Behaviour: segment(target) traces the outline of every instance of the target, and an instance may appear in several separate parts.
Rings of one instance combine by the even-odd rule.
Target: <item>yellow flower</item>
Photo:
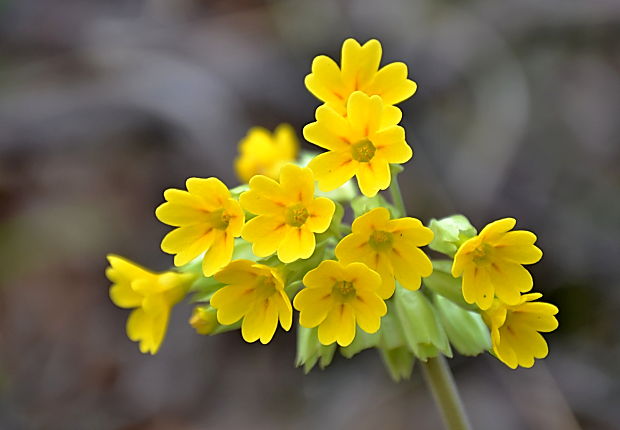
[[[313,171],[318,181],[319,188],[323,191],[332,191],[356,175],[360,189],[364,195],[371,197],[388,187],[391,181],[390,163],[406,163],[412,156],[412,151],[406,142],[404,129],[398,125],[402,115],[399,109],[393,106],[385,105],[379,96],[370,97],[362,92],[355,92],[349,97],[346,118],[327,105],[320,106],[316,111],[316,122],[306,125],[303,131],[304,137],[309,141],[329,151],[314,158],[308,165]]]
[[[406,65],[401,62],[391,63],[379,69],[382,53],[382,48],[380,42],[373,39],[361,46],[355,39],[348,39],[343,43],[341,58],[341,68],[329,57],[322,55],[316,57],[312,64],[312,73],[306,76],[305,85],[311,93],[340,113],[344,115],[348,98],[352,92],[360,90],[369,95],[379,95],[387,104],[394,105],[412,96],[416,92],[417,84],[407,78],[408,71]]]
[[[288,331],[292,323],[292,309],[290,301],[284,290],[284,283],[280,274],[273,268],[247,260],[235,260],[215,275],[216,280],[227,285],[215,293],[210,300],[210,305],[217,309],[217,318],[220,324],[231,325],[243,318],[241,329],[244,340],[251,343],[259,339],[261,343],[266,344],[272,339],[279,321],[281,326]]]
[[[376,333],[380,326],[380,319],[387,313],[387,307],[378,293],[381,285],[381,278],[377,273],[358,261],[347,265],[333,260],[322,261],[318,267],[308,272],[303,279],[303,283],[306,287],[294,297],[294,307],[300,311],[300,326],[311,328],[318,326],[318,339],[324,346],[336,342],[341,346],[347,346],[353,341],[356,331],[356,325],[368,333]]]
[[[335,204],[326,197],[314,198],[314,177],[310,169],[288,164],[282,168],[279,182],[262,175],[255,176],[249,181],[250,190],[240,195],[240,203],[244,209],[258,215],[246,223],[242,231],[242,238],[253,244],[253,253],[259,257],[265,257],[277,251],[278,257],[282,262],[288,263],[298,259],[310,257],[314,251],[316,243],[314,233],[321,233],[327,230],[335,210]]]
[[[187,191],[176,189],[169,189],[164,192],[164,196],[167,201],[156,209],[156,216],[162,222],[171,226],[178,227],[167,234],[162,241],[161,248],[166,253],[175,254],[174,261],[175,266],[183,266],[204,252],[202,267],[205,276],[211,276],[220,269],[231,261],[234,244],[234,238],[240,236],[244,221],[244,213],[238,202],[231,198],[230,193],[226,186],[217,178],[189,178],[186,182]]]
[[[140,352],[155,354],[160,347],[166,332],[171,308],[183,299],[189,288],[191,281],[195,279],[194,274],[182,274],[174,272],[155,273],[143,268],[128,260],[116,255],[107,255],[110,265],[106,270],[106,276],[112,283],[109,293],[113,303],[122,308],[134,309],[129,316],[126,327],[128,337],[133,341],[139,342]]]
[[[462,292],[467,303],[475,303],[483,310],[489,309],[495,296],[509,305],[517,305],[521,299],[520,293],[531,290],[533,283],[531,275],[522,265],[536,263],[542,256],[542,251],[534,245],[536,237],[533,233],[526,231],[509,231],[516,225],[516,220],[512,218],[505,218],[490,223],[476,236],[468,240],[462,244],[455,255],[451,273],[455,277],[462,277]]]
[[[482,313],[485,322],[491,330],[492,346],[494,355],[513,370],[518,366],[529,368],[533,366],[535,358],[545,358],[548,353],[547,343],[539,332],[550,332],[558,328],[558,322],[554,315],[558,314],[558,308],[548,303],[540,302],[532,302],[543,296],[537,292],[521,296],[519,303],[513,306],[507,305],[496,298],[491,307]]]
[[[420,289],[421,277],[429,276],[433,270],[432,263],[428,257],[419,247],[427,245],[433,240],[433,233],[417,219],[408,217],[391,220],[389,212],[386,208],[380,207],[372,210],[356,219],[352,225],[352,233],[342,239],[336,247],[335,252],[338,259],[344,263],[350,263],[356,261],[363,263],[380,274],[382,279],[382,285],[378,292],[383,299],[387,299],[394,293],[395,287],[394,277],[407,289],[414,290]]]
[[[277,179],[282,166],[296,159],[299,144],[292,127],[288,124],[280,124],[275,130],[273,134],[264,128],[260,127],[255,127],[251,128],[246,136],[239,142],[239,156],[235,161],[235,168],[238,178],[246,183],[256,174],[261,174],[269,177],[273,179]]]

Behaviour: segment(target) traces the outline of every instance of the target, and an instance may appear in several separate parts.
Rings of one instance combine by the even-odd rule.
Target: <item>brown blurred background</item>
[[[620,429],[620,167],[620,3],[613,0],[479,1],[332,1],[66,0],[60,1],[2,0],[0,6],[0,430],[11,429],[436,429],[441,424],[417,369],[411,381],[392,384],[374,350],[348,360],[338,356],[330,368],[306,376],[294,366],[294,335],[280,332],[269,347],[245,344],[237,332],[212,338],[197,336],[186,323],[192,307],[186,303],[174,309],[168,336],[158,356],[143,356],[124,334],[126,311],[114,307],[107,297],[105,253],[119,253],[155,269],[167,269],[172,259],[159,250],[159,240],[168,229],[153,217],[165,188],[181,186],[188,176],[220,176],[231,186],[237,185],[231,167],[237,143],[250,126],[291,122],[298,131],[312,119],[317,102],[303,87],[313,56],[323,53],[338,57],[341,42],[348,37],[381,39],[385,62],[405,61],[420,90],[402,106],[408,139],[416,151],[404,174],[403,187],[410,214],[424,220],[464,212],[478,228],[499,217],[516,216],[520,227],[537,232],[545,257],[533,269],[537,289],[560,308],[560,329],[548,336],[551,354],[531,370],[512,371],[488,356],[450,360],[476,429]]]

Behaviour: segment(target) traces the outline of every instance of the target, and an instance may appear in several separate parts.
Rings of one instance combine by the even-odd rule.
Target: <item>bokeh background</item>
[[[158,249],[167,228],[153,217],[165,188],[181,186],[188,176],[219,176],[232,186],[237,184],[231,166],[237,143],[254,124],[271,128],[288,121],[300,132],[318,104],[302,85],[314,56],[323,53],[338,58],[342,41],[351,35],[361,41],[376,37],[384,44],[384,62],[405,61],[420,90],[401,106],[409,140],[416,151],[401,180],[410,214],[425,220],[464,212],[478,228],[499,217],[516,216],[520,227],[537,232],[545,257],[533,269],[536,289],[560,307],[560,329],[548,336],[551,354],[532,369],[512,371],[487,355],[475,358],[454,357],[450,362],[476,429],[620,429],[620,87],[620,3],[614,0],[478,1],[465,2],[389,0],[310,1],[108,0],[2,0],[0,12],[0,429],[41,429],[436,429],[441,425],[418,368],[409,382],[392,383],[374,350],[365,352],[349,361],[339,356],[329,368],[306,375],[294,366],[294,335],[279,332],[270,346],[244,344],[237,332],[210,338],[196,335],[186,322],[192,309],[188,303],[174,309],[168,336],[158,356],[143,356],[123,332],[127,313],[108,301],[105,253],[119,253],[154,269],[167,269],[172,259]]]

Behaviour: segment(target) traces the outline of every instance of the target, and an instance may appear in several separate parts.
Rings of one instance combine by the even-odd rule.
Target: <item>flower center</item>
[[[230,221],[232,217],[230,214],[226,213],[224,209],[220,209],[207,214],[208,222],[216,229],[221,230],[225,230],[228,228]]]
[[[300,227],[304,225],[310,214],[303,204],[297,204],[292,206],[288,207],[285,215],[285,220],[287,224],[296,227]]]
[[[342,303],[346,302],[350,300],[356,296],[356,290],[352,282],[343,281],[339,281],[334,284],[332,288],[332,294],[333,298]]]
[[[472,252],[473,256],[473,262],[477,265],[489,265],[492,261],[492,256],[494,248],[490,245],[486,243],[482,243]]]
[[[369,244],[374,250],[378,252],[387,251],[392,249],[393,241],[393,234],[388,232],[379,230],[374,230],[369,239]]]
[[[257,299],[266,299],[272,296],[276,291],[276,285],[273,277],[263,275],[258,277],[256,281],[255,292]]]
[[[371,141],[367,139],[362,139],[364,140],[359,141],[351,146],[351,151],[353,159],[359,162],[367,162],[371,161],[375,154],[376,148]]]

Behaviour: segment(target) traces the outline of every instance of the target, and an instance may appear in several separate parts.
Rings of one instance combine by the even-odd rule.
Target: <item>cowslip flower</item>
[[[451,273],[455,277],[462,277],[462,290],[465,301],[470,304],[474,303],[484,311],[492,305],[495,296],[509,305],[517,305],[521,299],[521,292],[530,291],[533,285],[532,275],[521,265],[535,263],[541,259],[542,251],[533,244],[537,239],[534,234],[528,231],[509,231],[516,225],[516,220],[512,218],[505,218],[490,223],[476,236],[468,240],[461,245],[455,255]]]
[[[359,217],[352,223],[352,233],[343,238],[336,247],[335,252],[337,258],[344,263],[350,263],[356,261],[363,263],[380,274],[382,279],[382,285],[378,292],[383,299],[387,299],[395,292],[395,279],[404,287],[411,290],[416,290],[420,288],[422,278],[430,275],[433,270],[432,263],[428,257],[419,247],[427,245],[433,240],[433,233],[417,219],[409,217],[390,220],[390,213],[386,208],[380,207],[374,209]]]
[[[156,216],[162,222],[176,228],[168,233],[161,242],[161,249],[166,253],[175,254],[174,261],[175,266],[183,266],[204,252],[202,267],[205,276],[211,276],[231,261],[234,244],[234,238],[240,236],[244,221],[245,215],[238,202],[232,198],[228,189],[218,178],[189,178],[186,182],[187,191],[176,189],[169,189],[164,192],[165,202],[156,209]]]
[[[555,316],[558,312],[558,308],[552,304],[534,301],[543,296],[538,293],[524,294],[517,305],[510,306],[495,298],[492,306],[482,313],[483,319],[491,331],[492,347],[494,355],[509,367],[514,369],[518,366],[529,368],[533,366],[535,358],[541,359],[548,355],[548,346],[540,332],[550,332],[558,328],[558,322]]]
[[[299,144],[293,128],[288,124],[281,124],[276,127],[272,135],[267,129],[260,127],[254,127],[249,130],[247,135],[239,142],[239,155],[235,162],[235,171],[240,180],[246,183],[255,175],[260,174],[267,176],[273,179],[277,179],[281,168],[286,164],[294,161],[297,155]]]
[[[281,169],[279,182],[262,175],[254,176],[249,183],[250,190],[241,194],[240,201],[243,208],[257,216],[248,221],[241,232],[242,238],[251,243],[254,254],[259,257],[266,257],[277,251],[278,258],[285,263],[311,257],[316,245],[315,233],[322,233],[328,229],[336,206],[330,199],[324,197],[314,198],[314,178],[311,169],[289,164]]]
[[[369,95],[380,95],[386,104],[394,105],[412,96],[417,88],[417,84],[407,78],[408,71],[406,64],[399,62],[391,63],[379,69],[382,53],[382,48],[380,42],[373,39],[361,46],[355,39],[346,39],[342,46],[341,63],[340,67],[329,57],[322,55],[315,57],[312,64],[312,73],[306,76],[305,85],[312,94],[341,114],[347,112],[346,108],[348,97],[355,91],[362,91]]]
[[[127,321],[126,328],[127,336],[133,341],[138,342],[141,353],[155,354],[159,349],[166,333],[171,308],[185,297],[191,283],[195,279],[195,275],[172,272],[154,273],[122,257],[108,254],[107,258],[110,265],[106,270],[106,276],[112,283],[109,293],[111,299],[114,304],[122,308],[133,309]]]
[[[385,105],[380,96],[369,96],[360,91],[352,93],[347,102],[347,116],[344,117],[328,105],[323,105],[316,109],[316,122],[306,125],[303,130],[304,137],[309,141],[329,151],[314,157],[308,165],[313,171],[321,191],[330,191],[340,186],[353,177],[357,177],[358,184],[363,194],[369,197],[376,195],[378,191],[388,188],[391,182],[390,163],[406,163],[412,156],[412,150],[406,142],[404,129],[398,125],[403,114],[397,107]]]
[[[316,268],[308,272],[303,279],[304,288],[294,298],[294,307],[300,311],[300,326],[311,328],[318,326],[318,339],[324,346],[336,342],[341,346],[347,346],[353,341],[356,331],[356,325],[368,333],[374,333],[379,329],[381,317],[387,313],[387,307],[378,293],[381,283],[381,276],[361,263],[357,262],[346,265],[333,260],[325,260]]]
[[[220,324],[231,325],[242,319],[241,331],[243,339],[250,343],[260,340],[263,345],[270,342],[273,337],[279,321],[280,325],[288,332],[292,323],[292,309],[290,301],[284,290],[284,282],[279,272],[273,268],[247,260],[235,260],[215,275],[215,280],[227,285],[215,292],[210,301],[211,306],[217,309],[217,319]]]

